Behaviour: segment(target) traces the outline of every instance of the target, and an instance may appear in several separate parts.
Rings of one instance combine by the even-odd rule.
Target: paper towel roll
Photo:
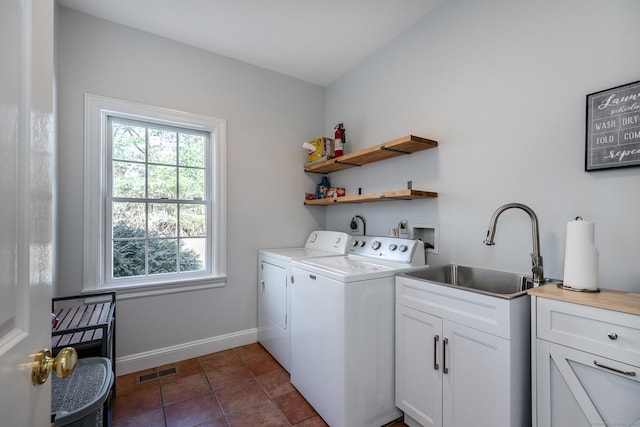
[[[599,258],[599,253],[594,243],[595,233],[595,224],[578,219],[568,223],[567,227],[565,256],[564,285],[575,289],[590,290],[598,290]]]

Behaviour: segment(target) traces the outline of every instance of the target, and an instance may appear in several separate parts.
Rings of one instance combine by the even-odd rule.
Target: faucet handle
[[[532,266],[541,268],[543,265],[543,258],[541,255],[537,256],[533,253],[531,254]]]
[[[536,256],[532,253],[532,269],[533,281],[535,285],[539,285],[544,283],[543,261],[542,256]]]

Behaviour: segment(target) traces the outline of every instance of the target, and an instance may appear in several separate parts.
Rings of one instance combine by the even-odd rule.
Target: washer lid
[[[350,255],[348,256],[339,256],[294,260],[291,265],[309,272],[313,274],[324,276],[334,280],[345,282],[359,281],[377,278],[392,277],[401,272],[405,272],[427,267],[425,266],[413,266],[403,263],[384,262],[380,260],[373,260],[367,257],[362,257]]]
[[[321,258],[305,260],[304,264],[317,268],[329,270],[338,274],[345,276],[368,274],[374,272],[385,272],[394,268],[391,266],[364,260],[355,260],[354,258],[345,256],[340,256],[338,257]]]
[[[279,260],[290,262],[291,260],[315,257],[340,256],[337,253],[309,248],[284,248],[280,249],[263,249],[259,251],[260,255],[275,258]]]
[[[347,253],[347,246],[351,237],[348,233],[334,231],[318,230],[310,233],[304,247],[262,249],[258,252],[264,256],[270,256],[284,261],[312,257],[328,256],[343,255]]]

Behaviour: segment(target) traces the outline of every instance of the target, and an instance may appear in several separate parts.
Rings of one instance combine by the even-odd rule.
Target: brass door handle
[[[32,383],[37,386],[45,383],[52,371],[60,378],[64,378],[71,374],[75,369],[78,359],[76,350],[71,347],[66,347],[61,350],[55,358],[51,357],[51,351],[47,349],[42,350],[37,353],[34,358],[32,370]]]

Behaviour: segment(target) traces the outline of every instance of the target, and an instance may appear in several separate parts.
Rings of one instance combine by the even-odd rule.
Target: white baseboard
[[[123,375],[169,364],[184,360],[257,342],[257,328],[247,330],[191,342],[141,353],[123,356],[116,359],[116,375]]]

